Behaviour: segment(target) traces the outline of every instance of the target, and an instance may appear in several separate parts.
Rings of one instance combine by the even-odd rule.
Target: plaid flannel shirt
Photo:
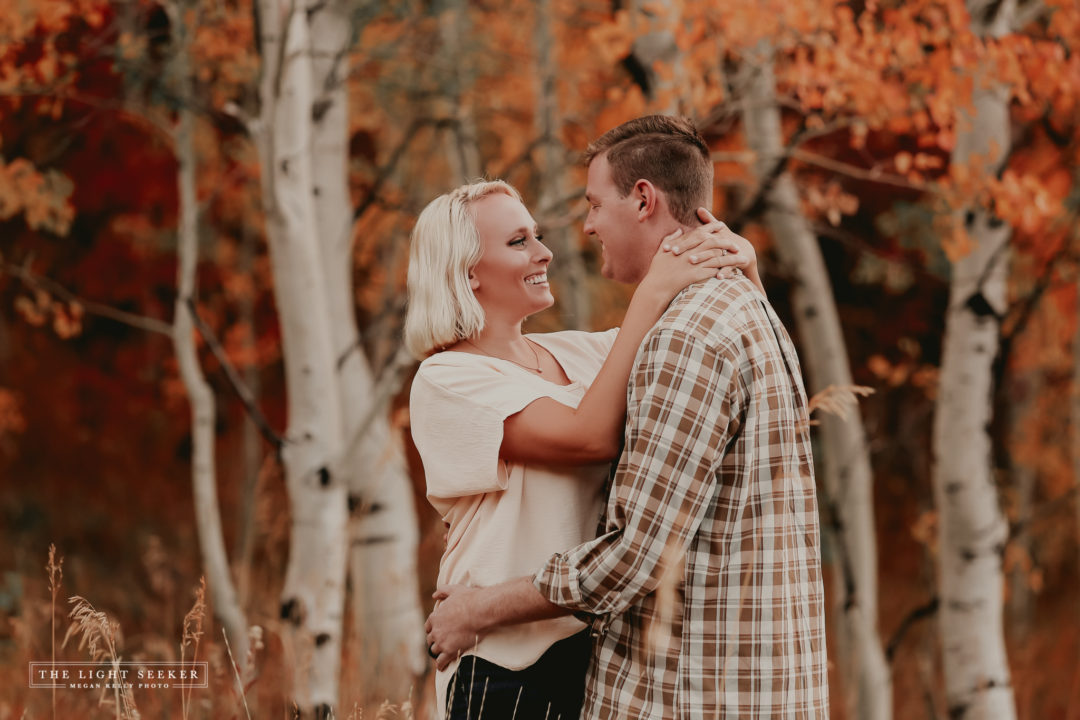
[[[533,581],[546,598],[593,620],[594,638],[583,719],[635,718],[824,719],[828,717],[826,649],[818,519],[806,400],[799,363],[790,339],[773,310],[745,278],[694,285],[678,297],[641,345],[628,391],[628,416],[624,450],[612,480],[599,538],[552,557]]]

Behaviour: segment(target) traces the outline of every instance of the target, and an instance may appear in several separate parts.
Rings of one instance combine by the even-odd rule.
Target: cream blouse
[[[446,350],[423,361],[412,384],[410,403],[412,434],[424,465],[428,499],[449,525],[448,543],[440,564],[438,585],[486,586],[537,572],[551,556],[595,537],[602,499],[600,495],[610,466],[607,462],[571,467],[506,462],[499,457],[504,420],[543,396],[576,408],[606,358],[617,333],[617,329],[598,333],[567,331],[527,336],[556,357],[571,383],[563,387],[504,359]],[[583,623],[569,616],[501,628],[482,638],[471,653],[509,669],[522,669],[534,663],[553,643],[583,629]],[[446,706],[447,684],[457,667],[457,661],[435,675],[440,718]]]

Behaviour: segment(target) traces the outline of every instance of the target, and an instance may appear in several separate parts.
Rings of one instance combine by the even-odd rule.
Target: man
[[[794,347],[771,307],[745,277],[693,285],[677,297],[640,347],[629,387],[625,447],[613,477],[599,538],[552,557],[536,575],[488,588],[442,588],[436,597],[442,600],[428,620],[428,641],[440,667],[494,627],[572,613],[592,623],[594,640],[583,718],[828,718],[828,698],[819,534],[806,396]],[[696,226],[695,208],[711,205],[712,165],[706,144],[689,120],[649,115],[610,130],[587,149],[589,213],[584,228],[603,245],[603,275],[620,282],[641,280],[662,237],[676,228]]]

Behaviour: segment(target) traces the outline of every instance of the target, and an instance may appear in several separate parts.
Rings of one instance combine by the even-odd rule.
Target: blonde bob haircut
[[[469,274],[480,259],[482,247],[476,226],[472,204],[488,195],[502,193],[521,201],[519,192],[506,182],[496,180],[466,184],[432,200],[421,213],[412,232],[407,280],[408,300],[404,329],[405,346],[418,360],[474,335],[484,328],[484,313],[471,288]]]

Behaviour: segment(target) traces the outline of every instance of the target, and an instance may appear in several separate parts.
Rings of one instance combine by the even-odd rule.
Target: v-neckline
[[[563,361],[554,350],[544,343],[536,339],[537,334],[525,334],[526,339],[540,346],[551,355],[562,373],[569,382],[565,384],[559,383],[534,373],[529,372],[536,377],[558,387],[567,388],[581,384],[581,381],[572,378]]]

